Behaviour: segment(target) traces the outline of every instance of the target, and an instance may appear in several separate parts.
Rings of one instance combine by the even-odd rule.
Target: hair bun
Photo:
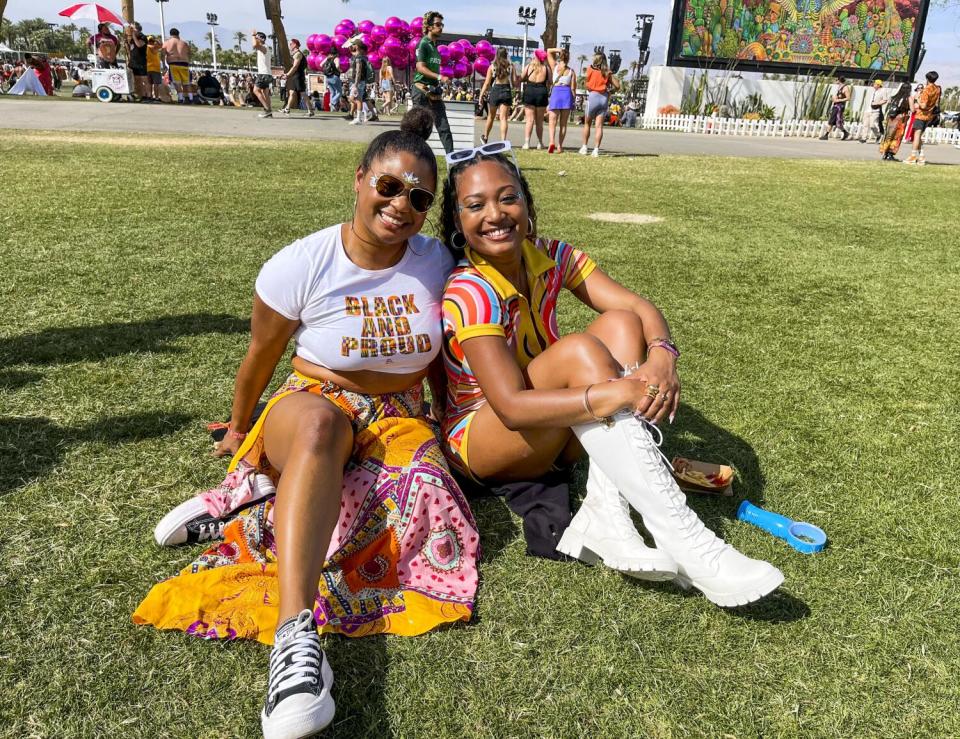
[[[415,106],[408,111],[404,115],[400,125],[400,130],[405,133],[409,133],[417,136],[425,141],[429,138],[433,130],[434,124],[434,115],[429,109],[421,106]]]

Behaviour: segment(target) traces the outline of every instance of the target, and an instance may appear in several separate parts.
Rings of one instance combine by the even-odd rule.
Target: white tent
[[[23,95],[28,92],[32,92],[40,96],[46,96],[46,93],[33,69],[27,68],[13,87],[9,90],[7,94],[16,95]]]
[[[17,53],[12,49],[6,45],[2,42],[0,42],[0,53]]]

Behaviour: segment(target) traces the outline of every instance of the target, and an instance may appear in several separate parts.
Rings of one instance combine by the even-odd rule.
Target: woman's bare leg
[[[339,516],[343,471],[353,447],[353,431],[345,415],[325,398],[301,391],[279,400],[271,410],[264,424],[264,448],[271,465],[281,473],[274,511],[275,531],[277,543],[279,590],[280,598],[278,623],[295,616],[306,607],[312,609],[327,550]]]
[[[535,110],[532,106],[524,105],[524,116],[525,120],[524,135],[524,146],[529,146],[531,135],[533,131],[535,120]]]
[[[551,145],[558,146],[556,135],[558,113],[554,111],[549,111],[548,116],[549,144]]]
[[[559,115],[560,119],[559,124],[559,140],[558,145],[561,150],[567,133],[568,122],[570,113],[570,110],[562,110]]]
[[[611,310],[602,314],[587,327],[586,332],[600,340],[620,365],[624,367],[645,361],[646,347],[642,321],[635,313],[625,310]]]
[[[470,427],[468,441],[468,455],[473,473],[480,478],[505,480],[512,479],[531,479],[547,472],[571,441],[572,434],[568,427],[527,429],[516,432],[506,428],[488,403],[479,409]],[[552,389],[583,386],[620,376],[620,365],[598,337],[584,333],[566,336],[543,352],[528,365],[526,375],[528,386],[535,388]]]
[[[596,118],[595,143],[595,148],[599,149],[601,145],[603,136],[604,115],[602,114]]]
[[[494,122],[498,112],[499,106],[494,107],[488,104],[489,111],[487,120],[485,124],[483,139],[488,140],[493,127]]]
[[[508,125],[510,112],[510,108],[502,104],[499,108],[500,124],[501,140],[508,140]]]
[[[544,124],[545,108],[540,107],[535,108],[534,115],[536,130],[538,141],[542,148],[544,145],[543,137],[544,129]]]

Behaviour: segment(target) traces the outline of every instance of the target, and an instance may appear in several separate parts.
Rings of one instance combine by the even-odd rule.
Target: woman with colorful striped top
[[[451,463],[475,480],[526,480],[579,457],[585,450],[590,459],[586,498],[556,549],[592,563],[601,557],[608,566],[639,578],[692,584],[719,606],[736,606],[759,599],[777,588],[784,577],[773,565],[745,557],[708,530],[689,507],[663,462],[655,438],[657,422],[673,417],[679,406],[680,384],[676,369],[677,350],[664,317],[652,303],[612,280],[582,251],[562,241],[539,236],[533,197],[506,141],[448,154],[442,218],[444,238],[460,260],[447,282],[443,305],[444,355],[448,384],[442,440]],[[556,312],[561,287],[601,315],[582,332],[560,338]],[[658,548],[647,548],[630,519],[630,505],[640,513]]]

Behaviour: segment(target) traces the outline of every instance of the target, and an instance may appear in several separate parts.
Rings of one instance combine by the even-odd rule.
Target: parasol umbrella
[[[95,3],[80,3],[71,6],[59,12],[59,15],[75,20],[89,20],[98,23],[111,23],[120,26],[124,25],[123,20],[107,8]]]

